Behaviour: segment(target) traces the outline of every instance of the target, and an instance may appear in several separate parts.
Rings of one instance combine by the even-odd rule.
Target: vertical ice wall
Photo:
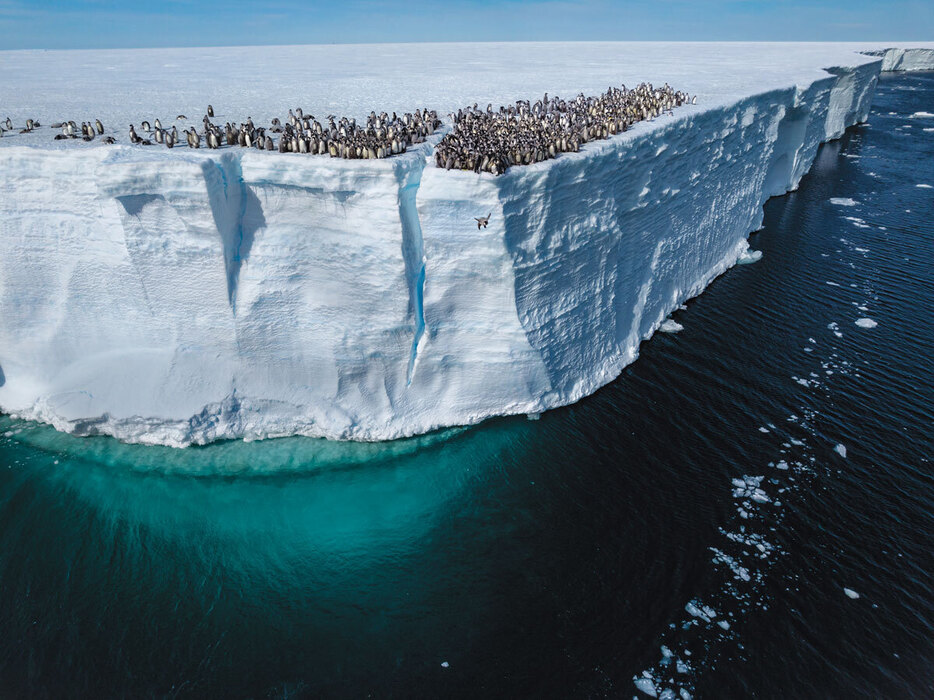
[[[574,401],[613,379],[669,313],[735,262],[746,246],[745,236],[761,224],[763,201],[795,187],[813,162],[819,144],[866,116],[882,60],[833,69],[806,84],[763,92],[729,104],[681,110],[547,163],[513,169],[498,178],[437,169],[427,159],[431,144],[389,161],[347,161],[242,151],[154,153],[121,147],[72,152],[22,148],[0,150],[0,407],[79,433],[105,432],[129,440],[180,445],[226,437],[302,434],[365,439],[391,438],[508,413],[535,412]],[[492,213],[489,227],[478,231],[472,218]]]

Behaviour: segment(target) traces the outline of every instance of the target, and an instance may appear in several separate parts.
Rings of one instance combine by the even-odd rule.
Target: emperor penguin
[[[489,220],[491,216],[492,212],[491,212],[485,217],[475,217],[475,221],[477,221],[478,229],[479,230],[482,228],[487,228]]]
[[[214,116],[214,112],[213,107],[210,103],[207,108],[207,116],[213,118]]]
[[[104,133],[104,128],[102,122],[98,119],[96,119],[95,122],[96,130],[99,135],[103,135]]]

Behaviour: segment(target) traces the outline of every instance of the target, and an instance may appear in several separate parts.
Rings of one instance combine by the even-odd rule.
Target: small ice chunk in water
[[[661,324],[660,329],[662,332],[669,333],[676,333],[682,331],[684,326],[671,319],[669,319]]]
[[[756,262],[762,258],[763,252],[760,250],[754,250],[748,249],[740,255],[736,263],[741,265],[750,264]]]
[[[634,679],[634,683],[638,690],[651,697],[657,697],[657,694],[655,685],[651,678],[642,677],[640,678]]]
[[[855,323],[858,326],[862,328],[869,329],[876,327],[878,324],[875,320],[868,318],[861,318],[855,321]]]
[[[540,419],[540,413],[528,413],[526,416],[528,421],[536,421]]]
[[[723,629],[727,631],[730,627],[730,623],[725,620],[721,620],[716,623]]]
[[[448,668],[449,666],[449,662],[445,661],[444,660],[441,664],[441,667],[444,668]]]
[[[860,203],[850,198],[836,198],[836,197],[829,200],[831,204],[839,206],[846,206],[848,207],[855,206]]]
[[[917,188],[927,189],[931,189],[933,186],[928,184],[922,183],[916,185]]]
[[[849,598],[854,599],[859,599],[859,594],[855,591],[849,588],[844,587],[844,592]]]
[[[697,617],[709,623],[713,617],[716,617],[717,612],[708,606],[704,605],[699,607],[694,601],[689,601],[685,607],[686,612],[695,617]]]
[[[925,111],[917,111],[919,112],[912,113],[909,118],[930,118],[934,117],[934,113],[930,113]]]
[[[844,218],[849,221],[858,228],[866,229],[871,227],[864,220],[858,217],[851,217],[849,216]]]
[[[846,447],[842,444],[838,444],[834,447],[834,451],[841,455],[845,459],[847,455]]]
[[[682,688],[681,690],[680,688],[680,697],[684,700],[692,700],[692,696],[691,695],[687,690]]]
[[[770,433],[769,429],[763,426],[760,426],[759,429],[760,432],[765,433]]]

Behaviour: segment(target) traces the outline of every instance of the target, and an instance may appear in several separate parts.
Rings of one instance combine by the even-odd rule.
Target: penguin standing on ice
[[[207,108],[207,116],[212,118],[214,117],[214,113],[213,106],[209,104]]]

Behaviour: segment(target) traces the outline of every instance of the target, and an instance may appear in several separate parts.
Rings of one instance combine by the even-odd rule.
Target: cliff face
[[[0,408],[81,434],[108,433],[126,440],[182,446],[222,438],[302,434],[355,439],[388,439],[507,413],[537,412],[577,400],[615,378],[669,313],[733,264],[746,248],[746,235],[760,226],[765,199],[794,188],[813,161],[818,145],[865,118],[882,64],[929,60],[916,57],[857,58],[808,81],[711,106],[689,107],[545,164],[511,169],[501,178],[441,170],[430,164],[431,143],[386,161],[346,161],[234,150],[155,152],[123,146],[72,151],[17,147],[0,150]],[[472,218],[492,212],[489,227],[478,232]]]

